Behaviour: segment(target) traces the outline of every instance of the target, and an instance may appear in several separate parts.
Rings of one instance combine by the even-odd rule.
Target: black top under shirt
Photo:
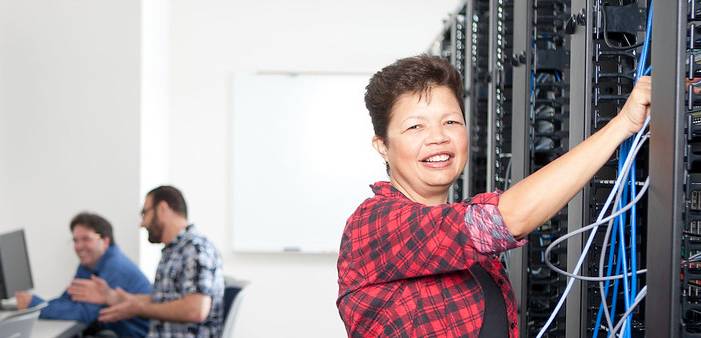
[[[479,338],[503,338],[509,336],[507,314],[505,304],[501,290],[496,284],[491,276],[478,264],[474,264],[470,269],[475,279],[481,287],[484,295],[485,304],[485,308],[482,326],[480,330]]]

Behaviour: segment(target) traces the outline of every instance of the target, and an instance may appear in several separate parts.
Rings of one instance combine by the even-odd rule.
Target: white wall
[[[224,255],[226,273],[252,282],[241,309],[235,331],[235,337],[341,337],[346,335],[335,306],[337,287],[336,256],[330,255],[259,254],[234,254],[230,247],[232,233],[229,216],[229,127],[231,74],[263,70],[355,72],[371,73],[399,58],[423,52],[442,27],[442,19],[457,6],[458,1],[390,0],[361,0],[346,2],[309,0],[291,1],[276,0],[254,1],[177,0],[171,2],[171,54],[172,94],[170,122],[170,180],[183,189],[191,210],[191,218],[208,237],[212,239]],[[260,181],[261,189],[274,190],[274,177],[251,177]],[[260,139],[249,140],[253,148],[260,142],[276,142],[275,135],[261,135]],[[271,192],[269,204],[274,208],[275,195]],[[273,208],[269,217],[283,217],[276,215]],[[329,128],[339,128],[329,122]]]
[[[142,7],[141,30],[141,80],[141,146],[140,190],[141,206],[147,192],[157,186],[169,183],[170,171],[169,151],[170,91],[170,20],[169,0],[148,0],[141,2]],[[139,243],[140,263],[143,271],[150,280],[154,280],[157,266],[160,257],[162,245],[155,245],[148,242],[146,230],[141,230]]]
[[[37,293],[49,297],[55,296],[68,285],[77,265],[68,225],[72,216],[81,210],[89,210],[102,214],[111,221],[115,228],[117,242],[132,259],[138,259],[139,161],[140,59],[140,6],[138,0],[77,0],[67,1],[37,0],[26,1],[0,0],[0,232],[21,227],[26,229]]]

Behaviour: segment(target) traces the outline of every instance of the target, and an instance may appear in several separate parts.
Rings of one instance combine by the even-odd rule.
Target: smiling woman
[[[437,57],[418,56],[399,60],[374,75],[366,89],[365,102],[371,116],[375,133],[373,144],[386,163],[389,182],[378,182],[371,186],[375,196],[363,202],[347,221],[341,243],[338,262],[339,290],[337,305],[349,336],[356,337],[518,337],[517,308],[508,278],[496,254],[525,244],[520,239],[552,216],[566,204],[608,159],[622,141],[641,128],[645,117],[649,114],[650,78],[641,78],[620,114],[598,132],[561,157],[506,191],[480,194],[466,201],[448,204],[448,190],[465,166],[468,150],[467,131],[463,117],[462,88],[459,74],[448,62]]]
[[[467,154],[467,131],[461,108],[453,91],[448,87],[442,85],[434,88],[427,88],[422,94],[401,94],[394,105],[393,114],[384,138],[376,135],[373,139],[373,145],[389,165],[392,185],[410,198],[427,205],[434,205],[445,203],[449,187],[464,168]]]
[[[468,149],[467,132],[459,95],[462,91],[460,76],[447,62],[438,58],[421,56],[401,60],[377,73],[369,83],[365,99],[375,130],[373,145],[386,162],[390,183],[380,182],[372,186],[377,196],[365,202],[349,220],[344,235],[338,264],[340,289],[338,306],[350,336],[402,336],[458,336],[489,332],[494,337],[505,337],[509,335],[507,315],[515,322],[515,304],[499,261],[487,254],[505,250],[519,245],[500,220],[495,205],[497,194],[486,194],[479,197],[473,203],[447,204],[449,188],[465,167]],[[472,227],[465,227],[465,217],[470,217]],[[455,312],[446,319],[438,313]],[[468,245],[468,238],[481,246]]]

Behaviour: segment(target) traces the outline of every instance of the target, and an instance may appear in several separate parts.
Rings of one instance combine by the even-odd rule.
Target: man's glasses
[[[141,210],[141,216],[144,217],[147,213],[153,209],[153,207],[149,207],[151,208],[145,208]]]

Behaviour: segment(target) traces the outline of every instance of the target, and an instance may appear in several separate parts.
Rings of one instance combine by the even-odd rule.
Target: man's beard
[[[147,229],[148,235],[148,241],[151,243],[162,243],[163,227],[162,225],[159,221],[156,215],[154,213],[154,217],[151,223],[148,227]]]

